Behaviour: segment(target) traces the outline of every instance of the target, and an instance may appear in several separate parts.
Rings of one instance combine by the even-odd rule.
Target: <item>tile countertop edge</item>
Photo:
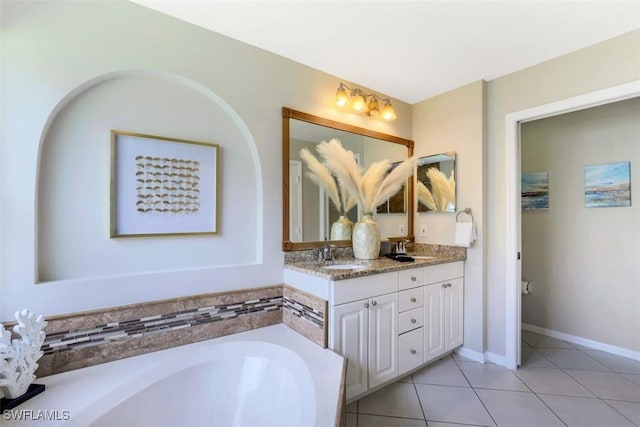
[[[373,260],[361,260],[350,258],[339,258],[331,262],[308,261],[296,262],[284,264],[284,268],[335,281],[348,279],[414,268],[460,261],[464,261],[467,256],[461,255],[441,256],[430,259],[417,259],[413,262],[400,262],[387,258],[383,257]],[[348,264],[353,264],[362,265],[364,268],[339,270],[324,269],[321,267],[337,264]]]

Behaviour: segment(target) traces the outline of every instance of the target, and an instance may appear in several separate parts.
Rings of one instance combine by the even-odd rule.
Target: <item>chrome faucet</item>
[[[398,242],[397,243],[397,248],[396,253],[399,254],[406,254],[406,243],[409,243],[409,240],[402,240]]]
[[[331,245],[326,245],[322,247],[319,251],[319,260],[322,261],[333,261],[334,259],[334,249],[337,247],[333,244],[329,244]]]

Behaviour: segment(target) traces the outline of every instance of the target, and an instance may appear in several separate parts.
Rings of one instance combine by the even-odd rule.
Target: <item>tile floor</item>
[[[617,427],[640,426],[640,362],[529,332],[523,330],[522,368],[512,371],[494,364],[480,364],[452,354],[399,381],[347,406],[347,427],[461,427],[465,426],[532,427],[574,426],[579,427]]]

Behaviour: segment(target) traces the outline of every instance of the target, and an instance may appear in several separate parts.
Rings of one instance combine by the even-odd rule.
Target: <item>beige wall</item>
[[[415,142],[415,154],[419,157],[451,151],[456,152],[456,176],[457,210],[471,208],[475,217],[478,233],[478,239],[467,251],[467,260],[465,264],[465,308],[464,312],[465,348],[481,353],[484,351],[484,308],[485,304],[484,273],[484,204],[483,192],[484,108],[485,82],[479,81],[413,105],[413,138]],[[417,213],[414,230],[416,241],[421,243],[454,244],[456,213]],[[420,237],[420,225],[427,225],[427,237]]]
[[[522,322],[528,324],[640,352],[640,268],[637,263],[640,256],[640,182],[636,173],[640,162],[640,97],[607,105],[526,123],[521,127],[521,146],[522,172],[549,172],[549,210],[522,212],[522,275],[531,282],[531,294],[522,297]],[[623,161],[631,161],[632,194],[630,207],[586,208],[584,196],[584,166]]]
[[[519,111],[603,89],[640,79],[640,31],[635,31],[489,82],[486,94],[487,133],[486,192],[484,200],[486,211],[485,235],[487,239],[486,263],[487,313],[487,351],[500,356],[506,355],[505,293],[506,289],[506,262],[517,255],[505,253],[506,241],[506,216],[505,115]]]
[[[46,315],[195,294],[278,283],[282,280],[281,228],[281,106],[285,106],[358,126],[416,140],[416,154],[423,155],[452,150],[459,152],[459,206],[472,208],[478,220],[479,239],[469,254],[467,265],[467,300],[465,341],[472,349],[505,355],[505,261],[516,254],[505,254],[505,114],[640,79],[639,30],[483,84],[478,82],[411,106],[394,100],[398,119],[391,123],[335,109],[334,94],[341,79],[127,2],[40,2],[2,1],[2,74],[0,170],[0,302],[0,320],[9,320],[15,310],[26,307]],[[244,175],[243,170],[231,170],[224,183],[222,203],[234,205],[254,227],[251,259],[225,265],[215,256],[222,251],[244,250],[245,229],[221,226],[222,234],[202,244],[183,244],[185,252],[203,250],[210,256],[204,265],[164,269],[161,262],[144,254],[155,241],[139,241],[138,258],[129,259],[133,271],[114,276],[87,276],[36,285],[37,223],[37,180],[42,143],[50,119],[71,94],[76,95],[101,76],[139,70],[206,92],[224,119],[225,130],[237,133],[233,142],[214,132],[206,137],[221,144],[222,154],[236,142],[251,155],[250,163],[256,176],[252,187],[261,202],[253,212],[237,195]],[[421,221],[427,221],[428,241],[452,243],[455,215],[437,214],[428,218],[417,217],[416,236]],[[108,206],[106,187],[76,213],[82,218],[91,208]],[[108,241],[108,214],[102,209],[96,227],[101,227],[100,245]],[[184,124],[159,123],[167,134],[183,136]],[[103,165],[108,164],[108,151],[99,153]],[[133,244],[121,241],[113,246]],[[120,119],[128,118],[124,109]]]
[[[407,138],[411,136],[411,106],[394,100],[398,119],[390,123],[335,108],[334,96],[341,79],[125,1],[44,2],[2,1],[1,51],[2,73],[0,172],[0,321],[11,319],[14,311],[25,308],[47,315],[189,295],[282,283],[281,201],[281,106],[286,106],[327,118]],[[220,235],[206,237],[109,239],[109,128],[215,142],[221,146],[221,210]],[[90,189],[66,216],[60,209],[46,226],[55,234],[40,235],[36,226],[47,196],[69,201],[76,187],[65,182],[83,182]],[[73,109],[74,103],[87,101],[83,95],[110,85],[132,84],[136,91],[119,91],[124,97],[107,111],[99,109],[104,98],[95,98],[90,109]],[[56,280],[37,284],[38,257],[65,250],[73,252],[46,268]],[[59,179],[56,193],[38,192],[38,177]],[[58,156],[65,147],[64,160],[41,163],[43,152]],[[80,171],[77,163],[87,155],[92,167]],[[198,126],[190,126],[192,114],[198,115]],[[110,273],[105,273],[103,263],[111,263]],[[78,232],[77,222],[91,233]],[[41,253],[43,236],[49,246]],[[148,98],[140,92],[146,87]]]

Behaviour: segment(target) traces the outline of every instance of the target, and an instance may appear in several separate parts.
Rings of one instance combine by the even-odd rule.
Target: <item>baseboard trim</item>
[[[486,363],[486,359],[484,354],[480,352],[464,347],[461,347],[457,349],[456,348],[455,353],[461,356],[476,362],[482,363]]]
[[[469,349],[470,348],[461,347],[455,350],[456,353],[461,356],[476,362],[484,364],[489,362],[509,368],[509,365],[505,356],[500,355],[490,352],[484,352],[484,353]]]
[[[640,361],[640,352],[635,351],[612,345],[573,335],[532,325],[530,324],[522,323],[522,329],[528,331],[563,340],[568,342],[597,350],[603,351],[635,360]]]
[[[498,365],[508,368],[510,368],[508,361],[506,356],[500,355],[490,352],[485,352],[485,357],[488,362],[497,364]]]

